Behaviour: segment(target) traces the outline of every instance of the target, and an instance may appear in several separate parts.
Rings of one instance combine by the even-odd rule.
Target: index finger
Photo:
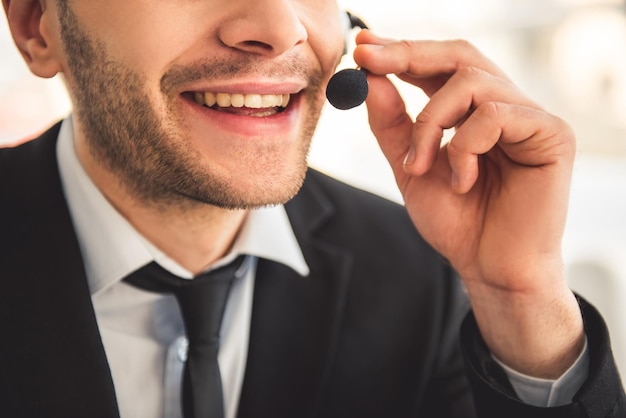
[[[356,38],[357,46],[354,52],[354,58],[356,63],[374,74],[381,75],[391,74],[406,75],[417,78],[426,78],[439,76],[443,74],[452,75],[461,68],[468,67],[475,67],[501,78],[509,80],[504,72],[470,43],[464,40],[444,41],[438,41],[422,40],[418,41],[398,40],[392,40],[379,37],[368,30],[362,30]]]

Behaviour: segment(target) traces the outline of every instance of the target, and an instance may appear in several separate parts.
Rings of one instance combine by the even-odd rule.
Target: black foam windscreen
[[[331,77],[327,86],[326,95],[329,102],[336,108],[342,110],[347,110],[359,106],[366,100],[368,93],[368,84],[365,72],[357,69],[345,69],[338,72]]]

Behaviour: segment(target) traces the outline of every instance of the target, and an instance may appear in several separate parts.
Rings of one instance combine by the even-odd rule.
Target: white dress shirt
[[[186,341],[181,317],[174,297],[140,290],[121,281],[130,273],[154,260],[173,273],[185,278],[193,278],[192,274],[160,251],[139,234],[112,206],[93,184],[80,164],[74,151],[72,118],[68,118],[62,124],[57,150],[62,181],[83,257],[89,285],[102,338],[114,381],[121,417],[126,418],[175,418],[181,416],[180,399],[181,374],[186,353]],[[237,277],[231,289],[222,324],[221,345],[218,358],[223,384],[226,418],[235,418],[246,364],[249,329],[256,261],[254,257],[248,257],[247,263],[251,264],[242,277]],[[215,268],[230,261],[239,254],[247,254],[273,260],[285,264],[305,277],[309,271],[283,207],[277,206],[251,211],[230,253],[210,267]]]
[[[181,418],[180,393],[181,375],[187,352],[182,320],[174,297],[140,290],[121,281],[125,276],[153,260],[175,274],[190,279],[194,276],[141,236],[125,218],[119,214],[95,186],[82,167],[74,151],[74,129],[71,116],[62,123],[57,149],[61,180],[79,242],[98,323],[114,382],[121,418]],[[241,276],[236,278],[230,293],[221,329],[222,337],[218,360],[222,377],[226,418],[235,418],[246,365],[250,321],[257,257],[270,259],[288,266],[304,277],[310,273],[282,205],[251,211],[244,224],[230,253],[209,268],[214,268],[227,263],[240,254],[250,255],[246,261],[248,267]],[[585,351],[577,363],[557,381],[547,381],[528,377],[506,368],[515,389],[524,401],[540,406],[551,406],[570,402],[574,393],[587,376],[588,356]]]

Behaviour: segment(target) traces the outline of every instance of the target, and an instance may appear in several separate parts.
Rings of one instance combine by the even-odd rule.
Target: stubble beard
[[[228,209],[248,209],[284,203],[294,196],[300,188],[306,174],[308,149],[320,115],[323,102],[319,93],[322,76],[318,72],[300,69],[294,64],[288,71],[306,71],[312,88],[307,89],[302,99],[309,105],[298,143],[298,161],[289,163],[291,168],[283,170],[274,166],[281,149],[242,150],[241,158],[246,161],[254,160],[258,170],[265,170],[269,175],[253,179],[242,189],[227,178],[213,174],[209,165],[201,163],[200,153],[193,149],[171,110],[171,103],[166,103],[165,110],[168,117],[160,117],[151,102],[142,76],[108,57],[104,47],[91,40],[67,2],[58,2],[61,33],[72,77],[68,79],[76,115],[80,122],[90,154],[96,161],[113,174],[130,196],[144,204],[162,209],[175,208],[182,209],[195,208],[207,204]],[[200,63],[185,69],[177,68],[161,78],[161,92],[166,93],[178,85],[199,78],[225,77],[253,71],[254,66],[246,59],[236,62]],[[162,94],[171,102],[175,96]]]

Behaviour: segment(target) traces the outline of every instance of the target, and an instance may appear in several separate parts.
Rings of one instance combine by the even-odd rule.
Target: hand
[[[524,96],[499,68],[467,42],[395,41],[380,38],[368,31],[362,31],[357,38],[355,61],[369,71],[370,92],[367,103],[371,128],[391,166],[411,218],[422,235],[451,262],[465,282],[482,335],[493,353],[501,360],[521,372],[541,377],[559,376],[580,353],[584,339],[581,314],[564,278],[561,243],[566,218],[570,180],[575,151],[575,138],[569,126]],[[431,98],[414,122],[406,112],[405,104],[386,74],[395,74],[402,80],[420,88]],[[444,129],[455,128],[456,132],[447,145],[440,144]]]

